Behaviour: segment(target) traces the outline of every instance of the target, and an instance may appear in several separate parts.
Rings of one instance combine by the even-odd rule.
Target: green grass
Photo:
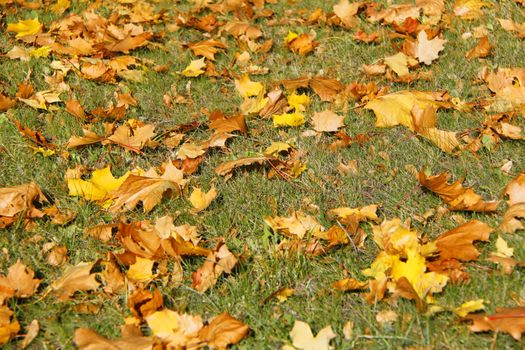
[[[329,209],[342,206],[354,207],[379,203],[382,218],[410,218],[443,204],[438,197],[421,189],[406,167],[426,168],[435,173],[447,170],[488,199],[498,198],[511,177],[498,170],[505,158],[513,161],[512,175],[525,171],[525,149],[520,141],[505,141],[494,149],[451,156],[402,127],[376,129],[372,112],[364,110],[345,111],[345,131],[350,135],[373,133],[371,140],[362,146],[354,145],[331,153],[327,146],[336,138],[326,134],[314,139],[300,136],[309,126],[274,130],[270,119],[252,118],[247,119],[250,133],[231,140],[228,151],[214,151],[206,157],[198,173],[190,176],[190,184],[208,189],[213,180],[220,195],[207,210],[197,216],[188,213],[189,203],[185,198],[166,200],[145,216],[139,208],[125,215],[130,220],[150,219],[179,212],[176,224],[189,223],[196,226],[210,248],[217,237],[227,237],[227,245],[236,255],[248,251],[233,274],[220,278],[218,284],[202,295],[191,289],[191,275],[203,262],[202,258],[184,259],[184,282],[177,289],[156,280],[168,307],[208,318],[226,311],[249,325],[252,330],[251,335],[236,346],[240,349],[275,349],[290,341],[289,333],[296,319],[308,322],[315,333],[329,324],[339,336],[331,342],[336,349],[366,348],[393,349],[412,347],[433,349],[518,348],[520,344],[506,334],[474,334],[451,313],[442,313],[430,317],[418,314],[413,301],[399,300],[396,305],[366,303],[359,294],[335,292],[330,284],[344,277],[343,268],[350,276],[363,280],[360,270],[370,266],[379,250],[369,236],[359,253],[347,245],[320,257],[297,255],[283,256],[275,253],[275,246],[283,237],[265,232],[263,217],[269,215],[287,215],[294,210],[308,211],[305,201],[319,206],[319,212],[310,212],[328,226],[324,213]],[[349,32],[338,28],[310,26],[297,23],[266,27],[263,20],[257,20],[267,37],[274,39],[274,49],[267,55],[252,54],[253,63],[271,68],[270,74],[251,77],[271,88],[280,80],[318,74],[321,70],[345,83],[373,81],[394,91],[406,89],[445,91],[463,100],[475,102],[489,95],[475,80],[482,67],[512,67],[523,64],[524,41],[501,29],[497,18],[511,18],[520,23],[525,19],[523,8],[510,1],[493,1],[495,6],[484,10],[485,16],[478,20],[466,21],[453,17],[443,35],[448,41],[438,60],[420,70],[432,70],[434,79],[407,84],[391,83],[382,78],[368,79],[360,71],[360,67],[397,52],[386,37],[379,44],[368,45],[355,42]],[[64,147],[69,137],[81,133],[82,125],[66,112],[63,103],[57,112],[41,113],[20,103],[0,119],[0,159],[0,187],[12,186],[34,181],[57,203],[78,213],[74,223],[58,228],[41,219],[30,233],[17,224],[1,232],[0,239],[0,267],[3,272],[19,258],[43,279],[43,289],[62,274],[63,267],[49,267],[41,250],[42,243],[52,242],[68,247],[70,264],[95,260],[116,249],[115,244],[104,244],[82,234],[85,227],[116,219],[96,205],[69,196],[64,178],[66,170],[80,164],[93,169],[110,164],[119,175],[136,166],[147,168],[159,165],[175,154],[164,148],[145,151],[143,155],[132,154],[118,147],[109,148],[98,145],[72,150],[70,159],[36,156],[10,120],[15,118]],[[143,48],[132,52],[137,57],[153,60],[158,64],[174,63],[168,73],[147,72],[142,83],[121,81],[114,85],[88,81],[71,72],[66,79],[72,94],[88,110],[107,105],[115,91],[129,90],[140,103],[128,111],[126,118],[142,118],[162,130],[179,123],[205,120],[201,108],[234,113],[242,101],[235,90],[232,79],[184,78],[177,74],[194,58],[189,51],[182,50],[180,43],[200,40],[204,37],[194,29],[184,29],[168,34],[162,41],[168,50]],[[23,327],[38,318],[42,329],[31,347],[35,349],[73,348],[73,331],[80,326],[92,328],[109,337],[117,337],[124,317],[129,315],[125,295],[80,294],[68,302],[57,302],[52,296],[7,302]],[[440,304],[455,307],[468,300],[484,298],[489,312],[500,306],[515,306],[515,299],[525,300],[525,274],[518,269],[510,276],[504,276],[482,259],[494,250],[495,234],[489,243],[477,245],[483,253],[479,263],[466,265],[471,279],[466,285],[449,284],[436,298]],[[309,169],[294,181],[266,180],[263,170],[238,171],[228,182],[214,174],[214,167],[225,161],[261,152],[274,141],[289,141],[306,154]],[[0,79],[3,92],[12,96],[29,71],[37,92],[47,88],[43,76],[50,73],[51,58],[33,59],[29,62],[12,61],[0,56]],[[492,28],[489,38],[494,47],[492,56],[484,60],[467,61],[463,55],[474,46],[474,40],[461,40],[461,34],[483,24]],[[289,30],[307,33],[314,29],[322,50],[305,57],[293,54],[284,47],[283,40]],[[442,129],[458,131],[479,126],[485,117],[481,112],[439,111],[438,124]],[[311,0],[267,5],[281,19],[288,8],[313,10],[319,6],[330,12],[332,3]],[[161,98],[173,85],[182,93],[190,80],[193,104],[165,107]],[[438,221],[430,220],[424,225],[413,220],[413,226],[431,238],[457,225],[449,215]],[[1,19],[4,34],[6,24],[36,14],[46,23],[57,17],[45,11],[31,12],[20,10]],[[228,51],[217,56],[217,69],[228,68],[238,48],[232,38],[228,37]],[[296,294],[281,304],[274,300],[261,304],[266,297],[281,287],[295,288]],[[504,237],[515,250],[515,258],[525,260],[523,232]],[[391,309],[400,314],[397,322],[384,328],[374,320],[377,312]],[[503,209],[497,214],[459,213],[467,219],[479,219],[497,228]],[[358,161],[359,172],[355,175],[341,176],[336,169],[339,161]],[[74,308],[81,303],[92,303],[101,307],[97,315],[81,314]],[[308,114],[330,107],[312,94]],[[12,35],[2,34],[0,40],[2,51],[6,52],[16,43]],[[160,3],[172,14],[189,9],[189,4]],[[344,340],[341,327],[350,320],[355,323],[352,340]],[[209,133],[204,126],[191,135],[196,139],[205,139]],[[362,22],[365,28],[386,33],[387,28]],[[43,236],[37,244],[30,240],[37,235]],[[5,346],[16,349],[16,340]],[[230,236],[231,228],[237,230],[235,237]],[[370,234],[370,225],[362,226]],[[70,10],[79,12],[83,5]]]

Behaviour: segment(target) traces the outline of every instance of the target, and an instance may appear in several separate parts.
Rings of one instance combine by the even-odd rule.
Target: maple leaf
[[[439,57],[439,52],[444,49],[444,45],[447,41],[443,39],[436,37],[431,40],[428,39],[427,31],[423,30],[417,35],[417,41],[415,49],[415,57],[421,62],[430,65],[433,61]]]
[[[216,53],[222,51],[221,49],[226,49],[227,45],[219,41],[215,40],[205,40],[200,42],[192,43],[188,44],[187,46],[194,54],[198,56],[202,56],[214,62]]]
[[[355,278],[344,278],[344,279],[337,281],[332,284],[332,288],[333,288],[340,291],[352,291],[361,290],[365,289],[368,284],[369,283],[359,281],[354,279]]]
[[[208,255],[203,265],[196,271],[192,273],[192,287],[201,293],[203,293],[216,284],[219,277],[224,273],[231,273],[238,261],[236,257],[229,251],[227,246],[222,242],[220,242],[215,249],[215,250]]]
[[[224,176],[230,175],[233,170],[240,167],[245,166],[256,164],[261,164],[267,161],[272,158],[262,157],[249,157],[245,158],[241,158],[236,160],[225,162],[221,164],[215,168],[215,173],[219,175]]]
[[[229,345],[233,345],[238,343],[247,336],[250,330],[249,326],[231,316],[226,311],[211,320],[208,325],[207,325],[200,330],[199,335],[200,340],[204,342],[212,349],[225,350]]]
[[[129,269],[126,274],[129,280],[133,282],[137,282],[146,283],[152,280],[157,275],[153,272],[154,266],[154,261],[146,258],[136,257],[136,261],[134,264],[130,265]]]
[[[174,311],[166,309],[152,313],[145,318],[151,330],[153,335],[169,345],[170,348],[183,348],[199,341],[198,335],[203,326],[202,318],[199,316],[193,316],[185,314],[180,314]]]
[[[99,135],[92,131],[83,128],[83,132],[84,136],[71,136],[67,143],[66,147],[69,149],[83,146],[98,143],[103,141],[106,140],[107,136],[101,135]]]
[[[82,262],[74,266],[67,267],[60,278],[56,280],[51,284],[51,288],[54,292],[59,300],[68,300],[76,291],[89,291],[98,289],[100,283],[97,279],[97,274],[91,272],[96,263],[90,263]]]
[[[318,42],[313,40],[311,36],[304,33],[300,35],[294,32],[290,32],[285,39],[285,45],[293,52],[305,56],[314,50],[318,46]]]
[[[27,332],[23,338],[23,339],[19,345],[20,349],[24,349],[35,339],[39,332],[40,328],[39,321],[35,319],[31,321],[31,322],[27,327]]]
[[[290,217],[280,217],[278,216],[274,217],[266,216],[263,221],[275,231],[289,237],[296,237],[301,239],[305,236],[307,232],[311,231],[315,232],[320,231],[323,229],[314,217],[305,214],[300,211],[294,211]]]
[[[490,53],[492,48],[489,41],[487,36],[483,36],[479,41],[475,47],[468,52],[465,56],[468,60],[475,58],[482,58],[487,57]]]
[[[516,340],[521,340],[522,333],[525,332],[525,307],[514,307],[512,308],[496,308],[496,313],[491,315],[476,314],[472,315],[468,315],[462,319],[468,321],[472,321],[473,323],[470,328],[471,331],[476,332],[483,332],[487,331],[504,332],[509,334]]]
[[[521,38],[525,38],[525,23],[521,23],[521,24],[515,22],[509,19],[503,19],[499,18],[498,20],[503,29],[513,32],[517,32],[517,36]]]
[[[240,95],[245,98],[253,96],[257,96],[261,94],[264,90],[264,86],[259,82],[250,81],[250,77],[245,73],[239,80],[235,79],[235,86]]]
[[[68,178],[67,181],[70,196],[80,196],[90,201],[101,201],[109,199],[109,193],[119,188],[131,174],[129,172],[118,178],[114,177],[111,172],[111,167],[107,166],[106,168],[94,170],[92,176],[89,180],[84,180],[80,178]]]
[[[34,271],[28,268],[18,259],[15,264],[9,267],[7,276],[0,275],[0,304],[3,304],[4,300],[11,297],[24,298],[28,298],[34,294],[41,280],[34,278]]]
[[[334,5],[333,8],[335,15],[340,18],[343,23],[345,28],[350,28],[356,25],[357,21],[357,17],[354,17],[358,12],[362,4],[361,2],[357,2],[351,3],[347,0],[340,0],[337,5]]]
[[[154,130],[154,126],[149,124],[143,125],[135,124],[133,120],[128,120],[128,123],[125,124],[118,127],[112,135],[107,138],[106,140],[101,143],[104,144],[113,143],[119,145],[135,152],[139,153],[142,148],[155,136]]]
[[[0,111],[5,111],[11,108],[16,104],[16,100],[11,98],[7,96],[2,93],[0,93]]]
[[[440,254],[440,259],[444,260],[453,258],[465,261],[476,260],[480,254],[473,244],[474,241],[488,241],[490,234],[493,230],[489,225],[477,220],[473,220],[468,222],[442,234],[436,238],[435,243]]]
[[[153,36],[153,32],[146,32],[133,36],[129,34],[121,40],[115,43],[112,43],[105,46],[106,49],[111,52],[119,52],[128,53],[129,51],[147,44],[147,40]]]
[[[312,331],[310,327],[307,323],[297,320],[296,320],[290,334],[294,347],[298,349],[305,350],[329,350],[330,348],[329,344],[331,340],[337,336],[332,329],[330,325],[320,330],[314,338]]]
[[[111,198],[115,200],[109,210],[113,213],[124,210],[133,210],[139,202],[143,202],[143,208],[144,212],[148,212],[161,201],[164,194],[168,192],[173,192],[176,194],[180,194],[182,188],[186,182],[183,178],[183,173],[170,162],[168,162],[161,177],[153,171],[149,172],[145,176],[129,175],[121,185],[116,190],[111,193]]]
[[[484,300],[482,299],[478,299],[474,300],[468,301],[458,307],[453,309],[454,313],[461,317],[465,317],[467,314],[478,311],[484,309]]]
[[[330,110],[326,110],[322,112],[317,112],[313,114],[312,121],[313,127],[315,131],[322,132],[335,132],[340,128],[344,126],[344,116],[337,115],[337,114]]]
[[[491,212],[496,211],[500,201],[484,201],[481,196],[477,194],[470,188],[464,188],[460,180],[458,180],[451,184],[446,183],[450,175],[446,172],[437,175],[427,177],[424,171],[420,171],[418,177],[419,183],[426,188],[438,195],[444,202],[448,204],[450,210],[457,211]]]
[[[217,193],[215,188],[216,187],[212,185],[211,189],[205,194],[200,188],[194,188],[192,193],[189,199],[194,209],[190,210],[193,215],[207,208],[216,197]]]
[[[398,53],[392,56],[386,57],[383,60],[386,65],[396,73],[399,77],[409,74],[408,64],[409,62],[409,57],[402,52],[398,52]]]
[[[15,32],[17,38],[19,38],[31,35],[35,35],[39,33],[42,29],[42,25],[37,18],[32,19],[22,20],[16,23],[9,23],[7,26],[6,31],[11,32]]]
[[[507,203],[509,206],[504,215],[502,222],[499,227],[504,233],[513,233],[517,230],[522,229],[525,227],[519,218],[525,218],[525,173],[522,173],[507,184],[504,191],[504,195],[508,197]]]
[[[284,113],[280,115],[276,114],[273,115],[273,125],[274,127],[278,127],[283,126],[283,127],[294,126],[299,126],[304,124],[305,122],[305,115],[299,112],[294,112],[292,113]]]
[[[17,335],[20,330],[20,325],[16,319],[12,318],[13,313],[8,307],[4,305],[0,305],[0,345],[6,344],[8,342]]]
[[[16,216],[20,214],[24,214],[25,218],[29,219],[38,217],[42,217],[44,213],[35,207],[35,203],[42,203],[47,202],[47,199],[38,186],[34,183],[31,183],[22,185],[10,187],[0,188],[0,229],[14,222]]]
[[[63,14],[71,5],[71,4],[70,0],[57,0],[57,2],[50,7],[51,11],[59,15]]]
[[[192,60],[188,66],[181,72],[181,74],[187,77],[197,77],[201,75],[206,71],[202,69],[206,67],[205,57],[201,57],[203,58],[196,60]]]
[[[123,334],[122,339],[110,340],[100,335],[96,332],[90,329],[84,328],[79,328],[75,330],[74,338],[74,342],[80,350],[109,349],[145,350],[152,349],[154,341],[152,337],[144,337],[135,333],[127,334]]]
[[[484,7],[488,7],[493,6],[493,4],[480,0],[457,0],[453,7],[454,15],[463,18],[461,19],[471,20],[476,19],[482,16],[483,12],[480,10]]]

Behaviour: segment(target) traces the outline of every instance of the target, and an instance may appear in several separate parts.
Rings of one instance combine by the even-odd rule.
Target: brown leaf
[[[210,116],[211,122],[208,128],[215,130],[216,133],[227,133],[235,131],[239,131],[242,133],[246,133],[248,131],[244,116],[242,114],[238,114],[227,118],[225,116],[212,118],[213,111]]]
[[[86,114],[83,108],[78,100],[74,100],[71,98],[65,103],[66,111],[67,112],[75,117],[80,121],[82,121],[86,119]]]
[[[465,57],[470,60],[474,58],[482,58],[486,57],[490,54],[491,50],[491,46],[487,36],[483,36],[479,41],[476,46],[467,53]]]
[[[112,239],[113,233],[113,229],[118,225],[112,224],[100,224],[102,225],[97,225],[92,227],[88,227],[84,229],[84,234],[86,234],[96,238],[102,241],[103,242],[107,242]]]
[[[40,203],[47,202],[47,199],[38,186],[34,183],[31,183],[22,185],[10,187],[0,188],[0,216],[13,217],[20,213],[24,212],[26,217],[30,218],[43,216],[42,212],[35,208],[34,203]]]
[[[69,149],[83,146],[98,143],[103,141],[106,140],[107,136],[99,135],[89,130],[85,129],[83,130],[84,136],[71,136],[68,142],[66,147]]]
[[[481,221],[473,220],[464,224],[442,234],[435,240],[436,245],[439,251],[441,260],[453,259],[457,259],[465,261],[476,260],[480,254],[473,244],[474,241],[488,241],[490,234],[494,230],[489,226]]]
[[[201,56],[205,57],[210,60],[215,60],[214,56],[217,52],[221,52],[222,50],[227,48],[227,45],[219,41],[215,40],[205,40],[199,42],[191,43],[186,46],[192,51],[194,55]]]
[[[270,158],[264,157],[246,157],[248,158],[243,158],[231,161],[225,162],[221,164],[215,168],[215,173],[221,176],[225,176],[231,173],[235,169],[240,167],[247,166],[255,164],[262,164]]]
[[[332,284],[332,288],[333,288],[340,291],[357,291],[361,290],[366,289],[368,283],[355,280],[354,278],[347,278],[340,280]]]
[[[157,288],[154,288],[153,291],[142,289],[137,289],[128,299],[127,305],[134,316],[141,320],[159,310],[163,308],[164,305],[162,296],[160,292]]]
[[[63,275],[52,283],[51,287],[58,299],[62,301],[67,300],[77,291],[90,291],[98,289],[101,283],[97,281],[97,274],[91,272],[95,264],[96,263],[80,263],[74,266],[70,266],[65,269]]]
[[[64,264],[67,260],[67,248],[63,246],[56,246],[52,248],[52,249],[49,253],[47,259],[47,263],[52,266],[59,266]]]
[[[215,250],[208,255],[203,265],[196,271],[192,273],[192,287],[202,294],[204,292],[216,284],[217,280],[221,276],[223,272],[227,273],[231,273],[233,268],[237,263],[237,258],[228,249],[224,243],[219,243]]]
[[[488,202],[484,200],[470,188],[464,188],[459,180],[451,184],[446,183],[450,175],[446,172],[438,175],[427,177],[424,171],[420,171],[418,178],[421,185],[438,195],[443,201],[449,205],[449,210],[456,211],[494,212],[501,201],[492,201]]]
[[[300,55],[305,56],[313,51],[317,47],[319,43],[313,39],[310,35],[304,33],[291,40],[286,42],[286,46],[293,52]]]
[[[216,317],[206,326],[200,330],[199,335],[200,340],[204,342],[212,349],[224,350],[230,345],[236,344],[248,335],[250,328],[245,324],[229,315],[229,314],[225,312]]]
[[[8,342],[17,335],[20,330],[20,325],[17,320],[12,317],[13,313],[8,307],[4,305],[0,305],[0,346]]]
[[[31,297],[35,292],[41,280],[34,278],[34,271],[28,268],[19,260],[15,264],[9,267],[7,276],[0,275],[0,304],[2,304],[5,299],[10,297],[25,298]]]
[[[49,141],[46,138],[40,131],[35,131],[26,126],[23,126],[18,120],[14,120],[21,135],[22,135],[26,137],[33,142],[36,146],[41,147],[43,147],[49,149],[54,149],[57,147]]]
[[[320,132],[336,132],[340,128],[344,126],[344,116],[337,115],[337,114],[330,110],[326,110],[322,112],[315,112],[312,118],[313,130]]]
[[[162,176],[155,175],[151,176],[143,176],[129,175],[119,188],[111,194],[114,202],[109,210],[114,213],[122,211],[133,210],[139,202],[142,202],[144,212],[148,212],[160,202],[165,194],[174,194],[179,195],[185,183],[182,172],[176,168],[169,161]]]
[[[140,153],[140,150],[155,136],[154,129],[156,127],[150,124],[146,124],[141,126],[132,127],[127,123],[118,127],[113,134],[106,139],[102,144],[106,144],[113,143],[135,152],[136,153]]]
[[[134,36],[129,34],[124,38],[118,42],[106,45],[105,47],[108,51],[113,52],[120,52],[127,53],[131,50],[146,45],[148,40],[153,36],[153,32],[145,32]]]
[[[31,321],[31,322],[27,328],[27,333],[19,345],[20,349],[24,349],[35,339],[39,332],[40,328],[38,320],[34,319],[36,320]]]
[[[95,331],[85,328],[79,328],[75,330],[74,341],[77,346],[80,350],[151,350],[153,346],[153,341],[152,337],[145,337],[137,335],[131,335],[123,336],[121,339],[111,340],[101,336]]]
[[[16,104],[16,100],[11,98],[7,96],[2,93],[0,93],[0,111],[5,111],[11,108]]]
[[[516,340],[521,340],[522,333],[525,332],[525,307],[515,307],[511,308],[497,308],[496,313],[491,315],[477,314],[469,314],[461,320],[469,320],[474,322],[469,329],[474,332],[483,332],[487,331],[504,332],[509,334]]]

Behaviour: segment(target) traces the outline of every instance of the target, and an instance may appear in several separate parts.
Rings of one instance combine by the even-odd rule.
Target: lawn
[[[315,334],[330,325],[335,337],[328,342],[334,349],[430,349],[521,348],[517,335],[525,330],[524,229],[503,229],[507,208],[521,204],[505,191],[510,182],[518,184],[517,197],[525,198],[518,177],[524,170],[525,73],[517,69],[504,74],[502,68],[523,68],[525,8],[522,1],[445,1],[441,11],[440,0],[364,2],[353,11],[336,1],[85,1],[0,1],[0,245],[0,341],[5,349],[18,348],[34,319],[40,328],[29,349],[112,348],[91,334],[81,345],[78,329],[90,329],[113,341],[116,349],[151,349],[152,340],[163,346],[257,349],[324,349],[328,343],[290,334],[296,321],[306,322]],[[482,298],[484,310],[473,308],[471,315],[494,314],[501,306],[522,312],[489,319],[487,332],[473,332],[454,308]],[[491,227],[483,242],[478,231],[468,231],[471,238],[440,249],[438,236],[476,219]],[[421,178],[445,172],[480,196],[459,202],[457,191],[424,185]],[[381,254],[388,254],[407,270],[397,273],[395,265],[384,268],[385,295],[369,288],[381,275],[364,273]],[[35,273],[36,282],[24,296],[7,271],[19,261]],[[13,201],[12,187],[35,182],[48,200]],[[375,205],[377,217],[360,213],[338,216],[331,213],[332,208],[361,208]],[[402,104],[414,96],[398,98],[397,91],[437,92],[420,97],[404,113]],[[336,289],[334,283],[348,277],[364,283],[358,288]],[[489,259],[496,252],[516,266],[511,273]],[[72,138],[84,136],[83,129],[95,133],[100,140],[72,145]],[[112,173],[93,186],[93,172],[109,166]],[[212,318],[227,312],[232,330],[221,328]],[[204,40],[216,40],[215,49],[205,43],[200,53],[190,46]],[[465,57],[486,36],[490,46]],[[513,19],[516,30],[505,29],[500,19]],[[105,225],[106,238],[90,230],[97,225]],[[481,255],[466,259],[462,254],[475,247]],[[22,27],[12,25],[37,17],[39,22]],[[388,220],[400,219],[394,231],[387,232]],[[151,306],[155,289],[162,295],[160,304]],[[511,337],[501,318],[517,327]],[[424,33],[433,44],[419,48]],[[422,259],[421,266],[412,265],[411,253]],[[194,188],[218,193],[200,197]],[[501,200],[496,209],[487,208],[491,200]],[[275,126],[277,118],[294,125]],[[426,256],[423,252],[426,243],[434,250]],[[315,122],[317,117],[329,126],[324,129]],[[360,30],[377,37],[363,38]],[[60,214],[45,210],[54,205]],[[80,274],[74,281],[67,271]],[[384,96],[395,96],[387,105]],[[221,345],[220,334],[229,339]]]

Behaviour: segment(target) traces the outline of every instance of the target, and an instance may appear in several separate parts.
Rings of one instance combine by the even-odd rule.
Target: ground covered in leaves
[[[280,1],[276,0],[110,1],[46,1],[0,0],[0,134],[0,343],[4,348],[157,349],[238,348],[242,349],[459,348],[518,348],[525,328],[525,228],[524,67],[525,9],[523,0]]]

